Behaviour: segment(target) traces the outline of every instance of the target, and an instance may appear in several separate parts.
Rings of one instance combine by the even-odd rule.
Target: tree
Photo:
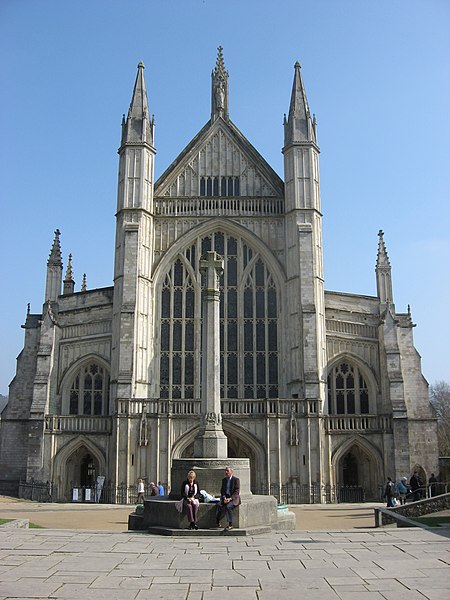
[[[434,408],[438,422],[438,434],[439,456],[450,456],[450,384],[444,381],[440,381],[430,386],[430,399],[431,403]]]

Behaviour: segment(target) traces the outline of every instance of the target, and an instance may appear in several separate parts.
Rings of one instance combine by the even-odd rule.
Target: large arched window
[[[343,414],[369,414],[369,397],[368,388],[365,380],[357,367],[346,361],[334,366],[327,379],[328,389],[328,410],[330,415]]]
[[[69,392],[69,415],[102,415],[107,414],[109,395],[109,375],[103,367],[94,362],[91,362],[81,367],[74,377]]]
[[[278,396],[278,340],[277,323],[278,309],[277,290],[272,276],[262,257],[243,240],[221,232],[216,232],[198,240],[179,255],[167,273],[161,290],[160,361],[160,397],[175,399],[200,397],[201,293],[198,269],[200,256],[213,249],[224,258],[224,272],[220,280],[220,338],[221,360],[221,398],[261,398]]]

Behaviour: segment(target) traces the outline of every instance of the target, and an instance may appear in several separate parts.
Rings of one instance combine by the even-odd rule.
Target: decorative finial
[[[212,97],[211,99],[212,103],[211,118],[213,122],[219,116],[226,119],[228,118],[228,78],[229,74],[225,68],[222,50],[222,46],[218,46],[218,52],[215,69],[212,72]]]
[[[299,61],[297,60],[295,63],[294,68],[301,68],[301,65]]]
[[[410,304],[408,304],[407,309],[408,315],[411,316],[411,309]]]
[[[66,269],[65,281],[69,281],[73,279],[72,260],[72,254],[69,254],[68,258],[67,271]]]
[[[138,65],[138,69],[141,68],[143,68],[144,70],[145,66],[144,64],[141,60]]]
[[[31,314],[30,313],[30,303],[28,303],[27,306],[27,315]]]
[[[86,277],[86,273],[83,274],[83,275],[81,287],[81,292],[86,292],[87,290],[87,284]]]
[[[384,232],[380,229],[378,233],[379,238],[377,258],[377,266],[380,267],[382,266],[390,268],[390,263],[389,258],[384,240]]]
[[[53,265],[62,268],[62,260],[60,244],[60,229],[55,229],[55,235],[53,243],[48,260],[47,265]]]

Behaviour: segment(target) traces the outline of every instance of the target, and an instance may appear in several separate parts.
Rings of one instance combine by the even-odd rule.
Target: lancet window
[[[107,414],[109,394],[109,376],[103,367],[93,362],[84,366],[76,373],[69,391],[69,414],[74,415],[102,415]]]
[[[227,176],[220,177],[217,176],[213,177],[200,177],[200,183],[199,196],[212,196],[231,197],[240,196],[240,181],[238,177],[225,177]]]
[[[198,240],[181,254],[172,265],[165,277],[161,293],[160,356],[160,394],[162,398],[185,399],[200,397],[201,339],[201,279],[198,270],[199,257],[209,250],[214,250],[224,258],[224,272],[220,280],[220,339],[221,361],[221,398],[261,398],[278,396],[278,297],[276,285],[270,272],[262,257],[243,240],[221,232],[216,233]]]
[[[369,403],[369,393],[367,384],[363,376],[357,367],[347,362],[342,362],[333,368],[327,379],[328,387],[328,409],[330,415],[345,414],[369,414],[370,410]]]

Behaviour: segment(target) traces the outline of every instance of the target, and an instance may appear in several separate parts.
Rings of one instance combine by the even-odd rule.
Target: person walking
[[[423,484],[419,477],[418,471],[414,471],[409,483],[410,483],[411,492],[413,493],[413,501],[417,501],[421,499],[422,492],[421,488],[423,487]]]
[[[144,490],[145,492],[144,482],[142,478],[138,478],[137,489],[137,504],[142,504],[144,501]]]
[[[390,477],[388,477],[385,489],[384,496],[383,496],[387,501],[387,507],[393,507],[394,489],[395,486]]]
[[[403,477],[397,482],[396,487],[396,489],[399,499],[400,506],[406,504],[406,496],[408,492],[407,483],[407,477]]]
[[[428,481],[429,490],[430,494],[430,497],[437,495],[437,485],[438,481],[434,473],[431,473],[431,475]]]
[[[150,482],[149,486],[150,496],[159,496],[159,491],[157,486],[156,486],[154,482]]]

